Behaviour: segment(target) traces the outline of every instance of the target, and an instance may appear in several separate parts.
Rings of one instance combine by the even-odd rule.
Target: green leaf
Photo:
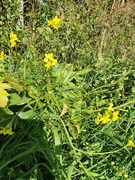
[[[18,105],[22,105],[27,103],[32,99],[25,96],[23,96],[20,104]]]
[[[61,144],[60,139],[57,128],[55,127],[53,127],[53,130],[55,142],[55,152],[57,155],[61,155]]]
[[[14,79],[9,76],[6,76],[5,78],[6,82],[7,80],[8,82],[11,87],[19,92],[23,91],[23,89],[22,85],[19,84],[18,80]]]
[[[104,132],[104,134],[108,136],[114,143],[122,147],[123,147],[123,143],[116,138],[109,133],[111,132],[106,132],[108,131]]]
[[[135,86],[133,87],[132,88],[132,93],[135,93]]]
[[[33,98],[37,98],[39,95],[39,94],[36,87],[32,86],[28,86],[27,88],[29,96]]]
[[[105,99],[98,101],[98,106],[100,107],[106,105],[108,103],[107,100],[103,100]]]
[[[21,98],[18,94],[14,93],[13,93],[11,94],[10,95],[10,99],[11,97],[10,101],[10,105],[17,105],[21,102]]]
[[[71,179],[72,174],[76,164],[76,161],[74,161],[68,168],[68,179]]]
[[[10,96],[11,97],[10,101],[10,105],[21,105],[26,104],[32,99],[30,98],[29,98],[25,96],[24,96],[21,98],[18,94],[14,93],[11,93]]]
[[[24,120],[28,119],[32,119],[33,118],[35,114],[34,110],[30,110],[25,112],[21,112],[17,115],[22,119],[26,119]]]
[[[0,117],[2,118],[6,118],[10,115],[14,115],[12,114],[14,113],[7,108],[0,108]]]

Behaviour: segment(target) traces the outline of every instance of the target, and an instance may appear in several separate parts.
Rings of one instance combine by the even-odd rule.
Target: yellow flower
[[[101,121],[100,117],[98,117],[95,119],[95,122],[98,126]]]
[[[52,20],[48,20],[48,25],[53,27],[54,29],[58,29],[60,26],[60,20],[56,15]]]
[[[132,140],[128,140],[128,142],[126,146],[128,146],[135,147],[135,144]]]
[[[111,103],[108,108],[108,111],[113,111],[115,110],[111,107],[113,107],[113,103]]]
[[[118,120],[118,116],[119,112],[118,111],[114,111],[112,117],[113,122],[114,121]]]
[[[14,134],[14,131],[13,133],[11,128],[6,129],[8,128],[2,128],[2,130],[0,130],[0,134],[6,135],[10,135]]]
[[[10,34],[10,39],[18,40],[17,35],[12,32]]]
[[[102,116],[99,112],[98,115],[96,119],[95,120],[95,124],[100,125],[98,124],[102,121],[101,118]]]
[[[3,51],[0,53],[0,60],[3,61],[5,57],[5,55]]]
[[[56,58],[55,60],[54,58],[52,61],[52,66],[56,64],[57,62]]]
[[[51,66],[51,62],[47,62],[45,65],[45,66],[48,70]]]
[[[110,120],[110,115],[107,110],[106,112],[105,110],[105,114],[102,116],[100,113],[98,116],[95,120],[95,122],[98,126],[99,124],[100,123],[105,124],[109,122]]]
[[[11,47],[15,47],[16,45],[16,41],[18,41],[17,35],[12,32],[10,34],[10,39]]]
[[[55,58],[54,60],[53,53],[47,53],[49,54],[45,54],[44,63],[45,61],[45,66],[48,70],[51,66],[54,66],[57,62],[57,61]]]
[[[15,47],[16,46],[16,42],[14,40],[10,40],[11,46],[11,47]]]
[[[108,114],[106,115],[101,118],[102,124],[105,124],[109,122],[110,120],[110,115]]]

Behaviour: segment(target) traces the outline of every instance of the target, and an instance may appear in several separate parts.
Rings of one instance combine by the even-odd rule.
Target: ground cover
[[[0,179],[4,180],[21,180],[25,179],[32,180],[52,179],[61,180],[69,179],[78,180],[118,180],[125,179],[134,180],[135,176],[135,154],[135,59],[134,42],[135,38],[134,29],[135,25],[134,18],[135,2],[131,1],[98,0],[94,1],[90,0],[80,1],[66,0],[62,1],[52,0],[46,2],[42,1],[42,4],[31,3],[30,8],[26,9],[22,15],[18,9],[20,3],[13,3],[3,0],[1,5],[0,30],[0,131]],[[18,21],[21,14],[24,19],[24,27],[21,27]]]

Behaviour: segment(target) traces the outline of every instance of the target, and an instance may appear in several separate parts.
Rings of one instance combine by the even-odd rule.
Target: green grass
[[[17,25],[18,19],[18,14],[17,10],[18,4],[3,1],[3,8],[1,9],[0,25],[1,23],[0,32],[1,37],[0,46],[0,51],[5,53],[4,60],[0,60],[0,141],[1,145],[0,154],[0,179],[19,180],[27,179],[30,180],[54,179],[59,180],[121,180],[134,180],[135,174],[135,157],[134,153],[135,143],[135,68],[134,33],[134,11],[135,3],[132,1],[125,2],[109,0],[96,1],[88,0],[78,3],[72,0],[66,0],[62,1],[52,0],[47,3],[47,5],[39,7],[35,5],[30,11],[25,14],[25,25],[23,29]],[[57,64],[51,67],[47,70],[45,66],[44,54],[53,53],[55,59],[57,59]],[[60,26],[57,30],[48,25],[47,21],[52,19],[57,15],[61,20]],[[11,31],[17,35],[18,41],[16,47],[11,47],[10,36]],[[4,127],[15,133],[12,135],[3,135]],[[114,112],[118,112],[118,119],[116,116],[116,121],[113,120]],[[112,111],[107,108],[113,103]],[[99,117],[99,124],[96,124],[97,117]],[[130,139],[133,143],[129,144]]]

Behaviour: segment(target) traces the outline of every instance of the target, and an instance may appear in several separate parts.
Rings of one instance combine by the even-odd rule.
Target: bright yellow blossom
[[[11,47],[15,47],[16,45],[16,41],[18,41],[17,35],[12,32],[10,34],[10,41]]]
[[[11,131],[13,130],[10,128],[2,128],[2,130],[0,130],[0,134],[7,135],[13,135],[15,133]]]
[[[99,114],[101,115],[99,116],[95,119],[95,122],[98,126],[99,123],[104,124],[105,124],[111,121],[111,120],[114,121],[118,120],[119,111],[118,113],[118,111],[114,111],[113,107],[113,103],[110,103],[110,104],[107,109],[107,111],[106,109],[103,115]]]
[[[109,115],[102,116],[101,119],[102,124],[105,124],[109,122],[110,120],[110,115],[108,114]]]
[[[0,61],[3,61],[5,57],[5,55],[3,51],[1,51],[0,56]]]
[[[110,120],[110,115],[107,110],[103,116],[100,114],[99,115],[95,120],[95,122],[98,126],[99,124],[100,123],[105,124],[109,122]]]
[[[48,70],[51,66],[51,62],[47,62],[45,65],[45,66]]]
[[[118,111],[114,111],[112,115],[112,120],[114,121],[118,120],[118,116],[119,112]]]
[[[54,29],[58,29],[60,26],[60,20],[56,15],[52,20],[48,20],[48,25],[53,27]]]
[[[48,70],[51,66],[54,66],[57,62],[57,61],[55,58],[54,60],[53,53],[47,53],[49,54],[45,54],[44,63],[45,61],[45,66]]]
[[[12,32],[10,34],[10,39],[18,40],[17,35]]]
[[[98,117],[95,119],[95,122],[98,126],[101,121],[100,117]]]
[[[135,147],[135,144],[132,140],[128,140],[128,142],[126,146],[128,146]]]
[[[107,109],[109,110],[107,111],[114,111],[113,107],[113,103],[111,103]]]
[[[11,47],[15,47],[17,43],[15,42],[17,41],[11,40],[10,39]]]

